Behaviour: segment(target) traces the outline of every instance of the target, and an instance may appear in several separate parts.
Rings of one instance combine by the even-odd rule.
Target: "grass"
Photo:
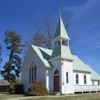
[[[0,100],[2,99],[13,98],[24,97],[24,95],[22,94],[12,94],[6,93],[4,94],[0,94]]]
[[[100,93],[92,93],[90,94],[77,94],[73,96],[69,95],[70,96],[62,96],[56,97],[58,96],[52,97],[47,97],[35,98],[23,99],[24,100],[100,100]]]
[[[20,100],[100,100],[100,93],[94,93],[88,94],[90,93],[86,94],[80,94],[72,95],[68,95],[54,96],[48,96],[50,97],[45,96],[41,97],[37,97],[33,96],[33,98],[24,98]],[[31,97],[29,96],[25,96],[21,94],[1,94],[0,96],[0,100],[3,99],[15,98],[24,97]],[[34,99],[34,97],[35,97],[35,98]]]

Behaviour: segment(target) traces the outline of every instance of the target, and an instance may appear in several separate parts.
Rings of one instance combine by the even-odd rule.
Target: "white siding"
[[[62,73],[63,77],[62,75],[63,81],[61,81],[65,83],[61,85],[63,85],[63,89],[65,90],[63,90],[65,94],[69,94],[69,93],[73,94],[74,93],[74,89],[73,78],[73,67],[72,62],[66,61],[62,61],[63,65],[62,66]],[[68,72],[68,83],[66,83],[66,72]]]
[[[28,71],[23,71],[21,75],[21,81],[24,86],[24,89],[25,93],[26,93],[30,85],[29,82],[29,71],[27,70]]]
[[[61,82],[62,84],[61,79],[61,60],[57,60],[53,62],[52,61],[53,69],[52,75],[53,75],[52,77],[54,78],[54,72],[56,69],[59,71],[59,89],[61,92]],[[52,90],[54,90],[54,79],[52,81]]]
[[[36,80],[38,81],[42,81],[45,85],[45,67],[37,67],[36,72]]]
[[[52,92],[53,90],[53,70],[48,68],[47,70],[46,68],[46,86],[49,92]]]
[[[90,73],[80,72],[78,71],[76,72],[77,71],[73,72],[74,81],[74,85],[92,85],[91,80],[91,74]],[[76,84],[76,74],[78,74],[79,80],[79,84]],[[84,84],[84,75],[86,75],[86,84]]]
[[[21,81],[23,85],[24,83],[24,88],[25,92],[27,92],[30,85],[29,82],[29,68],[33,66],[33,68],[35,63],[36,69],[36,79],[39,81],[41,81],[45,83],[45,67],[41,60],[40,59],[35,52],[31,46],[30,49],[27,54],[21,69],[22,74],[21,77]],[[34,64],[31,63],[35,62],[34,63]]]
[[[94,83],[94,85],[98,85],[98,81],[93,81]],[[92,85],[93,85],[93,84],[92,83]]]
[[[52,63],[53,67],[54,65],[54,69],[58,69],[59,73],[61,69],[61,60],[57,60],[53,62]]]
[[[60,74],[59,75],[59,83],[60,87],[59,85],[60,89],[61,94],[73,94],[74,93],[74,89],[73,78],[73,67],[72,62],[64,60],[60,61],[62,60],[57,60],[54,62],[52,62],[53,65],[56,70],[57,68]],[[68,75],[69,79],[68,77],[69,81],[68,79],[69,83],[67,85],[66,80],[66,72],[68,72]]]

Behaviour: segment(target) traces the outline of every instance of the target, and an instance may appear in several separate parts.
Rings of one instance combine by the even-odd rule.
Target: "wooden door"
[[[59,92],[59,74],[58,76],[54,76],[54,91]]]

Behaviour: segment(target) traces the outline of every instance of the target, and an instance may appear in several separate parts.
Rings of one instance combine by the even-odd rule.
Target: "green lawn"
[[[0,94],[0,100],[3,99],[11,98],[24,97],[24,95],[20,94],[12,94],[6,93],[4,94]]]
[[[35,99],[33,95],[33,98],[28,98],[26,99],[24,98],[20,100],[100,100],[100,93],[94,93],[88,94],[90,93],[86,94],[82,94],[70,95],[66,95],[56,96],[52,96],[46,97],[48,96],[41,97],[37,97],[39,98],[36,97]],[[15,94],[10,95],[12,94],[4,94],[2,95],[1,93],[0,98],[0,100],[5,99],[14,98],[25,97],[29,97],[31,96],[27,96]]]
[[[100,93],[95,94],[97,93],[92,93],[90,94],[81,94],[83,95],[79,94],[81,95],[77,94],[74,96],[65,96],[55,97],[57,96],[53,97],[45,97],[37,98],[23,99],[24,100],[100,100]]]

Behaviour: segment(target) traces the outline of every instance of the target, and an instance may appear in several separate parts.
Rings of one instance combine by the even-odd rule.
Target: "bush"
[[[11,85],[9,91],[9,93],[14,94],[23,94],[24,93],[23,86],[22,84],[18,85]]]
[[[43,82],[40,82],[36,81],[29,87],[28,91],[28,95],[35,96],[42,96],[50,94],[49,93],[46,87]]]
[[[23,86],[22,84],[19,84],[14,86],[15,88],[15,93],[18,94],[23,94],[24,93]]]
[[[12,85],[11,84],[9,91],[9,93],[14,94],[15,92],[15,87]]]

